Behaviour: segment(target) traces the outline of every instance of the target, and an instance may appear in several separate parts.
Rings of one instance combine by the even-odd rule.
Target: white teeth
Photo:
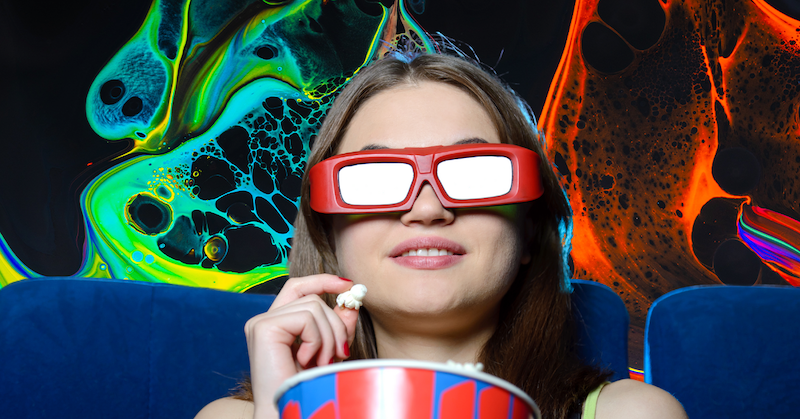
[[[442,256],[453,255],[453,252],[443,249],[429,248],[431,249],[419,249],[407,251],[402,253],[401,257],[412,256]]]

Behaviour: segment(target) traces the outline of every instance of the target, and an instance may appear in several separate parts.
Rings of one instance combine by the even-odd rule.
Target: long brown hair
[[[571,209],[543,149],[542,140],[533,123],[533,115],[524,103],[496,77],[468,60],[442,54],[421,54],[410,59],[386,57],[361,70],[340,93],[328,113],[312,148],[307,167],[333,156],[351,120],[365,101],[379,93],[396,87],[416,84],[424,81],[446,83],[466,91],[484,107],[493,122],[501,141],[522,146],[536,151],[541,159],[544,194],[531,205],[528,217],[534,220],[534,231],[528,244],[532,257],[531,262],[521,267],[510,289],[501,302],[500,318],[495,331],[479,353],[479,361],[485,365],[485,371],[517,385],[536,401],[546,418],[565,418],[578,410],[587,393],[604,381],[609,375],[581,363],[574,350],[569,280],[566,267],[571,221]],[[296,220],[289,270],[291,278],[322,273],[339,274],[337,260],[330,245],[330,230],[325,216],[312,211],[309,202],[310,186],[306,175],[301,186],[300,211]],[[350,359],[378,358],[377,347],[368,311],[362,307]]]

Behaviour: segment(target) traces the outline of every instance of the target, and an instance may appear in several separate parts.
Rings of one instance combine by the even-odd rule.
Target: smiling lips
[[[414,256],[442,256],[453,255],[453,253],[445,249],[438,249],[434,248],[426,249],[422,248],[424,249],[412,250],[402,253],[401,257]]]
[[[466,252],[462,246],[452,241],[439,237],[420,237],[404,241],[398,245],[390,252],[390,256],[394,262],[402,266],[414,269],[427,269],[427,270],[447,268],[459,262]]]

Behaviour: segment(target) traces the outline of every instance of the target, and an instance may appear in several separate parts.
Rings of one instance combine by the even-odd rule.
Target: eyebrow
[[[389,147],[381,145],[375,144],[370,144],[363,147],[362,147],[361,151],[373,150],[384,149],[389,149]]]
[[[487,143],[489,142],[485,140],[480,138],[474,137],[476,138],[472,138],[460,140],[451,145],[475,144]],[[363,147],[362,147],[361,151],[387,149],[391,148],[386,146],[377,144],[369,144]]]
[[[475,137],[475,138],[466,139],[455,142],[453,145],[472,144],[487,143],[489,142],[485,140],[480,138]]]

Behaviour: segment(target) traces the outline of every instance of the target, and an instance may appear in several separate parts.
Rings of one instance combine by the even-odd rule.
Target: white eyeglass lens
[[[448,196],[456,200],[466,200],[488,198],[501,196],[510,192],[513,180],[513,169],[511,159],[501,156],[474,156],[443,161],[437,165],[437,176]]]
[[[414,171],[411,165],[404,163],[364,163],[344,167],[339,170],[338,180],[341,197],[344,202],[350,205],[387,205],[396,204],[403,201],[407,196],[414,177]]]

